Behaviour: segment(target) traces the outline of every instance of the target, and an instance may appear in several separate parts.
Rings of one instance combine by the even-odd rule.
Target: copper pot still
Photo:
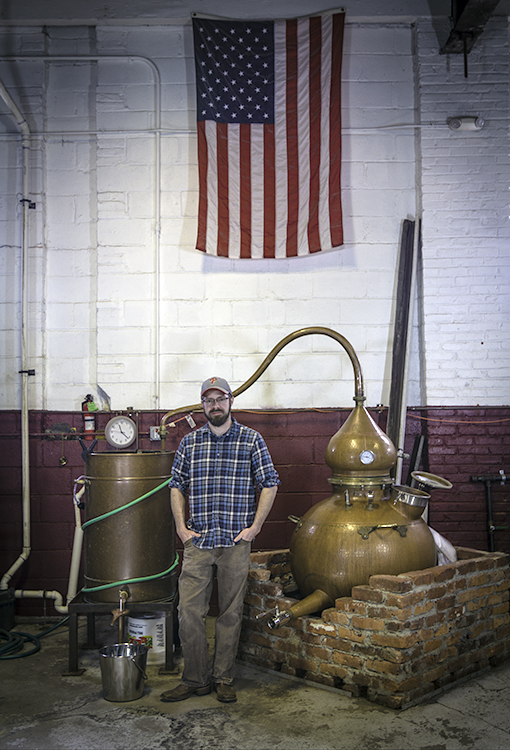
[[[355,398],[356,406],[340,429],[331,439],[326,450],[325,459],[333,474],[330,480],[334,493],[310,509],[302,518],[290,517],[296,524],[290,545],[290,561],[292,573],[303,599],[291,608],[276,613],[268,623],[272,629],[294,617],[319,611],[334,604],[335,598],[349,596],[353,586],[367,584],[371,575],[382,574],[395,575],[436,565],[436,551],[434,539],[427,525],[421,517],[431,495],[422,490],[393,484],[390,472],[398,455],[392,442],[377,425],[363,406],[360,398]]]
[[[293,617],[318,612],[334,605],[335,598],[349,596],[354,586],[368,584],[370,576],[378,574],[396,575],[412,570],[419,570],[436,565],[436,548],[434,539],[422,516],[430,496],[424,489],[428,484],[422,483],[419,489],[394,485],[390,472],[397,460],[397,451],[389,437],[379,428],[364,406],[365,399],[361,367],[354,349],[345,338],[329,329],[309,329],[333,337],[344,347],[353,364],[355,385],[355,407],[341,428],[330,440],[326,450],[325,461],[332,471],[331,483],[333,494],[310,509],[302,518],[290,517],[296,524],[290,543],[290,561],[292,573],[303,599],[287,609],[273,613],[261,613],[260,617],[271,615],[267,625],[274,629]]]

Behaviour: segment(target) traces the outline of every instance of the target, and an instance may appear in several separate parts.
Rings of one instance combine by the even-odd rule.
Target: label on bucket
[[[146,646],[148,650],[147,664],[164,664],[165,660],[165,612],[151,614],[141,615],[137,617],[128,617],[128,642]]]

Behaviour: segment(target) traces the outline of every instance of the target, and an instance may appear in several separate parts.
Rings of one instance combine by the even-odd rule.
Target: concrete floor
[[[0,661],[0,749],[21,748],[25,750],[157,750],[162,747],[177,750],[391,750],[510,750],[510,663],[472,679],[424,704],[400,711],[384,708],[336,690],[325,689],[264,671],[239,666],[237,683],[238,701],[233,704],[220,704],[214,694],[192,698],[177,704],[162,703],[159,698],[161,692],[177,684],[179,678],[158,675],[158,666],[147,667],[148,678],[143,696],[135,701],[114,703],[103,699],[98,651],[81,651],[80,666],[87,669],[81,677],[62,677],[68,662],[68,632],[63,626],[41,639],[41,650],[32,656]],[[103,645],[116,643],[115,630],[103,618],[97,618],[97,633]],[[49,627],[32,622],[15,625],[14,630],[36,634]],[[80,624],[80,641],[85,641],[85,624]]]

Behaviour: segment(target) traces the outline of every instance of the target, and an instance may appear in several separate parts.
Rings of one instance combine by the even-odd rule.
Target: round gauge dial
[[[108,422],[105,428],[105,436],[108,443],[112,446],[118,448],[125,448],[130,446],[135,440],[137,436],[137,426],[129,417],[120,415],[113,418]]]
[[[375,454],[370,450],[365,450],[361,452],[359,457],[361,462],[362,463],[366,465],[370,464],[374,461],[375,457]]]

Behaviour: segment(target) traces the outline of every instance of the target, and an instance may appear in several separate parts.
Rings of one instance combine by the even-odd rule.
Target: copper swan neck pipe
[[[355,389],[355,394],[354,399],[357,404],[362,404],[365,400],[363,378],[360,364],[357,356],[353,348],[349,342],[345,337],[333,330],[325,327],[307,327],[294,332],[285,337],[273,348],[253,375],[242,385],[233,392],[233,396],[236,397],[248,389],[259,378],[282,349],[293,341],[304,336],[314,334],[319,334],[329,336],[341,344],[349,356],[354,369]],[[196,411],[201,410],[201,403],[183,407],[167,412],[162,418],[161,423],[161,427],[165,427],[168,420],[175,415],[187,411]]]

